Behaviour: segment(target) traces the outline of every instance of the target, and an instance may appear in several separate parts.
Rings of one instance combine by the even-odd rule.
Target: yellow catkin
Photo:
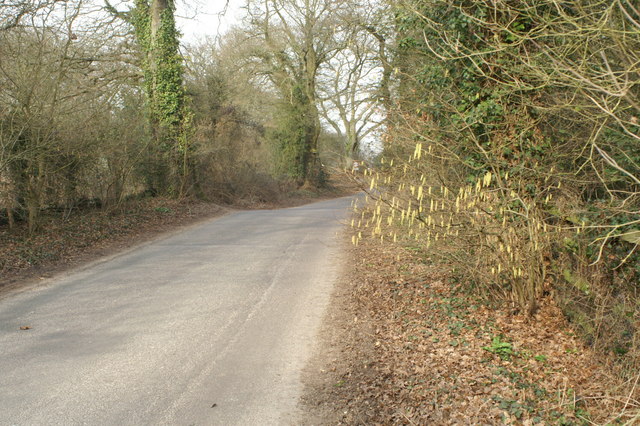
[[[491,172],[487,172],[484,177],[483,181],[484,187],[489,187],[491,183],[492,179],[492,174]]]

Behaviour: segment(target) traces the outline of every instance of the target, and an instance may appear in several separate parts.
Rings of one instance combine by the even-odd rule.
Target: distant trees
[[[256,43],[251,55],[261,63],[263,74],[278,92],[282,100],[281,109],[276,126],[272,133],[271,138],[278,147],[280,169],[293,178],[315,185],[321,183],[322,177],[317,148],[321,127],[317,98],[317,81],[319,68],[334,54],[337,44],[334,36],[337,24],[335,16],[340,7],[340,3],[332,0],[265,0],[248,2],[250,22],[249,37]]]
[[[253,73],[250,67],[245,66],[243,48],[238,39],[242,34],[236,30],[229,32],[219,46],[208,41],[187,48],[187,59],[186,86],[193,115],[194,133],[192,139],[194,164],[196,176],[196,192],[201,196],[229,202],[238,201],[268,202],[278,198],[279,183],[272,175],[272,156],[265,138],[265,126],[273,117],[273,105],[277,102],[276,95],[252,83]]]
[[[262,65],[258,69],[280,96],[282,103],[271,137],[280,153],[281,168],[290,176],[316,184],[321,180],[318,156],[318,140],[324,121],[345,140],[345,156],[358,155],[361,140],[374,130],[384,114],[375,110],[383,105],[379,75],[383,70],[378,41],[382,33],[370,19],[377,7],[367,7],[355,3],[326,0],[265,0],[249,2],[249,28],[246,41],[254,46],[250,55]]]
[[[334,0],[251,0],[248,4],[248,28],[231,30],[221,44],[186,48],[187,69],[179,45],[179,36],[175,25],[173,0],[139,0],[106,6],[83,0],[14,0],[0,4],[0,220],[12,226],[24,220],[35,233],[46,209],[66,217],[81,205],[119,206],[127,197],[142,193],[175,196],[192,194],[234,200],[234,193],[265,201],[280,191],[278,180],[301,185],[322,186],[325,172],[320,161],[320,134],[326,131],[325,145],[346,147],[341,155],[356,156],[362,139],[379,125],[377,107],[390,99],[376,82],[383,67],[378,53],[384,39],[382,26],[372,25],[365,7]],[[382,74],[388,79],[388,66]],[[333,133],[322,126],[333,126]]]
[[[351,159],[360,157],[363,140],[372,135],[382,124],[386,116],[386,111],[390,106],[389,80],[391,69],[388,46],[390,34],[385,10],[368,3],[362,4],[351,2],[348,12],[341,13],[340,18],[343,44],[319,71],[319,103],[323,118],[340,137],[344,139],[344,154],[349,164]]]

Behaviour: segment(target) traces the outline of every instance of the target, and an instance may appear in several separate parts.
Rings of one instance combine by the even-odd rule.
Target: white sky
[[[247,0],[228,0],[227,12],[223,14],[227,0],[197,0],[195,1],[185,0],[178,2],[176,15],[178,28],[183,33],[182,42],[189,44],[208,37],[216,37],[222,35],[230,26],[239,22],[243,14],[243,8]]]

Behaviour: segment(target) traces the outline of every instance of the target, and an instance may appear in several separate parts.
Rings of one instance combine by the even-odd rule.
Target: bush
[[[511,302],[515,309],[533,313],[545,295],[556,294],[568,315],[592,336],[591,341],[618,353],[631,353],[636,332],[627,316],[630,307],[637,306],[637,252],[640,217],[640,171],[638,90],[640,34],[635,29],[640,19],[635,10],[599,0],[570,5],[532,0],[508,2],[456,1],[402,1],[397,7],[398,50],[396,60],[398,96],[396,109],[390,113],[384,162],[367,180],[373,202],[361,210],[354,242],[365,231],[382,239],[408,242],[449,263],[472,288],[489,299]],[[621,329],[626,343],[603,344]],[[576,305],[577,299],[585,303],[584,308]],[[620,28],[630,29],[621,37]]]

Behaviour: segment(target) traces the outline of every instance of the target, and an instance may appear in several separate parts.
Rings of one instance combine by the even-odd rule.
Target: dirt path
[[[474,299],[459,285],[425,259],[397,246],[383,246],[367,240],[359,246],[351,248],[344,279],[338,283],[314,359],[306,371],[306,390],[301,404],[308,413],[305,424],[603,424],[611,423],[630,424],[639,421],[640,393],[634,383],[638,372],[627,374],[628,381],[606,360],[582,344],[549,297],[535,318],[514,315],[508,307],[489,307]]]

